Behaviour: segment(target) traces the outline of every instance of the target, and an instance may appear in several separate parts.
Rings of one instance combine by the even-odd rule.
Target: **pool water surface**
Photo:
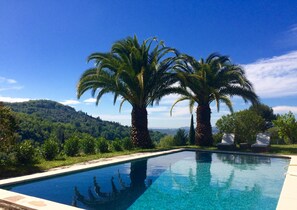
[[[289,163],[289,159],[259,156],[191,151],[185,151],[166,155],[137,160],[131,162],[118,164],[67,175],[6,187],[8,190],[87,209],[183,209],[276,209],[277,204],[285,177],[286,167]]]

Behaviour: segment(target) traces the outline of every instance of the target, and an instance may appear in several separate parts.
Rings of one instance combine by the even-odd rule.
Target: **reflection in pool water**
[[[136,161],[131,163],[130,167],[130,185],[126,184],[123,180],[119,171],[117,175],[117,180],[120,186],[119,188],[116,187],[113,175],[111,178],[111,182],[110,184],[111,188],[111,192],[101,192],[101,188],[97,181],[95,176],[93,179],[93,192],[89,186],[88,190],[88,196],[87,198],[81,194],[76,186],[74,188],[74,195],[75,193],[73,205],[77,207],[77,201],[78,201],[89,207],[93,208],[106,209],[126,209],[145,191],[147,187],[149,187],[151,183],[150,179],[148,179],[148,185],[145,184],[146,179],[147,167],[147,159],[143,160]]]
[[[231,154],[188,151],[125,163],[64,176],[10,187],[10,190],[51,200],[88,209],[275,209],[284,180],[285,166],[289,164],[289,159]]]

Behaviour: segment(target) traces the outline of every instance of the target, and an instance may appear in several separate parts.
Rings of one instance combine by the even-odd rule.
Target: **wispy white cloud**
[[[76,105],[81,103],[79,101],[70,99],[71,100],[66,100],[62,102],[60,102],[61,104],[66,105]]]
[[[291,33],[295,34],[297,37],[297,24],[294,24],[290,26],[289,31]]]
[[[3,77],[0,77],[0,83],[3,83],[14,84],[18,82],[16,80]]]
[[[14,90],[19,90],[23,89],[23,86],[14,86],[10,87],[2,87],[4,88],[0,87],[0,93],[1,91]]]
[[[162,112],[168,112],[169,108],[170,107],[164,106],[158,106],[154,107],[151,107],[147,108],[148,114],[156,113],[159,112],[157,113]]]
[[[250,64],[244,65],[247,75],[248,79],[253,83],[256,93],[261,97],[266,98],[272,98],[290,96],[297,95],[297,51],[293,51],[286,54],[280,56],[276,56],[271,58],[262,59]]]
[[[175,101],[180,97],[178,94],[172,94],[168,95],[162,98],[160,102],[160,106],[161,104],[164,105],[168,105],[172,106]]]
[[[3,77],[0,76],[0,91],[3,92],[1,91],[15,90],[19,90],[23,89],[23,87],[18,85],[19,86],[15,86],[17,83],[17,81],[13,79],[9,78]]]
[[[175,106],[177,107],[173,108],[172,112],[172,116],[177,117],[187,116],[187,118],[190,114],[190,111],[189,106]],[[170,114],[169,111],[168,109],[166,114],[168,115]]]
[[[274,114],[275,113],[280,114],[284,114],[289,112],[290,111],[295,114],[297,114],[297,106],[277,106],[273,107]]]
[[[0,101],[5,102],[13,103],[18,102],[25,102],[33,99],[27,98],[18,98],[8,97],[4,97],[0,96]]]
[[[83,101],[85,103],[95,103],[96,101],[96,99],[94,98],[89,98]]]
[[[293,48],[297,47],[297,24],[292,24],[292,25],[288,27],[289,28],[282,33],[278,35],[280,36],[276,42],[277,45],[282,48],[286,48],[295,49]]]

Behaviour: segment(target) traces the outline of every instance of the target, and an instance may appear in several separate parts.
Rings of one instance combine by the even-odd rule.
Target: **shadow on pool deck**
[[[44,170],[40,169],[40,167],[32,165],[18,165],[20,166],[8,167],[0,167],[0,179],[4,179],[14,177],[27,175],[37,173],[44,172]]]

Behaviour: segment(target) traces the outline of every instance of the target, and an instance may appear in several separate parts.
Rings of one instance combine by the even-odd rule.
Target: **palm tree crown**
[[[106,53],[93,53],[88,57],[88,61],[94,60],[96,66],[85,71],[81,77],[77,87],[78,99],[86,90],[91,90],[93,97],[96,95],[96,105],[104,94],[111,93],[114,95],[114,104],[120,95],[122,100],[120,106],[120,110],[123,103],[127,101],[132,105],[132,126],[131,135],[133,143],[137,146],[142,147],[149,147],[153,146],[148,133],[147,122],[147,114],[146,107],[160,101],[162,97],[175,91],[176,88],[172,86],[177,80],[171,71],[175,55],[170,57],[169,53],[175,53],[174,49],[164,46],[164,42],[158,42],[156,38],[147,39],[140,44],[135,36],[118,41],[113,44],[110,52]]]
[[[213,53],[208,56],[206,60],[202,59],[198,61],[188,55],[183,54],[179,56],[179,60],[174,67],[176,71],[181,85],[184,89],[183,96],[176,101],[173,106],[177,103],[184,100],[189,100],[189,102],[191,112],[196,102],[198,104],[197,111],[196,144],[206,146],[212,144],[212,136],[210,120],[210,103],[215,101],[218,112],[219,110],[221,102],[225,103],[232,113],[233,109],[230,97],[235,96],[239,96],[243,98],[245,102],[251,101],[253,104],[258,103],[258,98],[253,89],[252,85],[245,75],[243,68],[238,65],[232,64],[228,57]]]

